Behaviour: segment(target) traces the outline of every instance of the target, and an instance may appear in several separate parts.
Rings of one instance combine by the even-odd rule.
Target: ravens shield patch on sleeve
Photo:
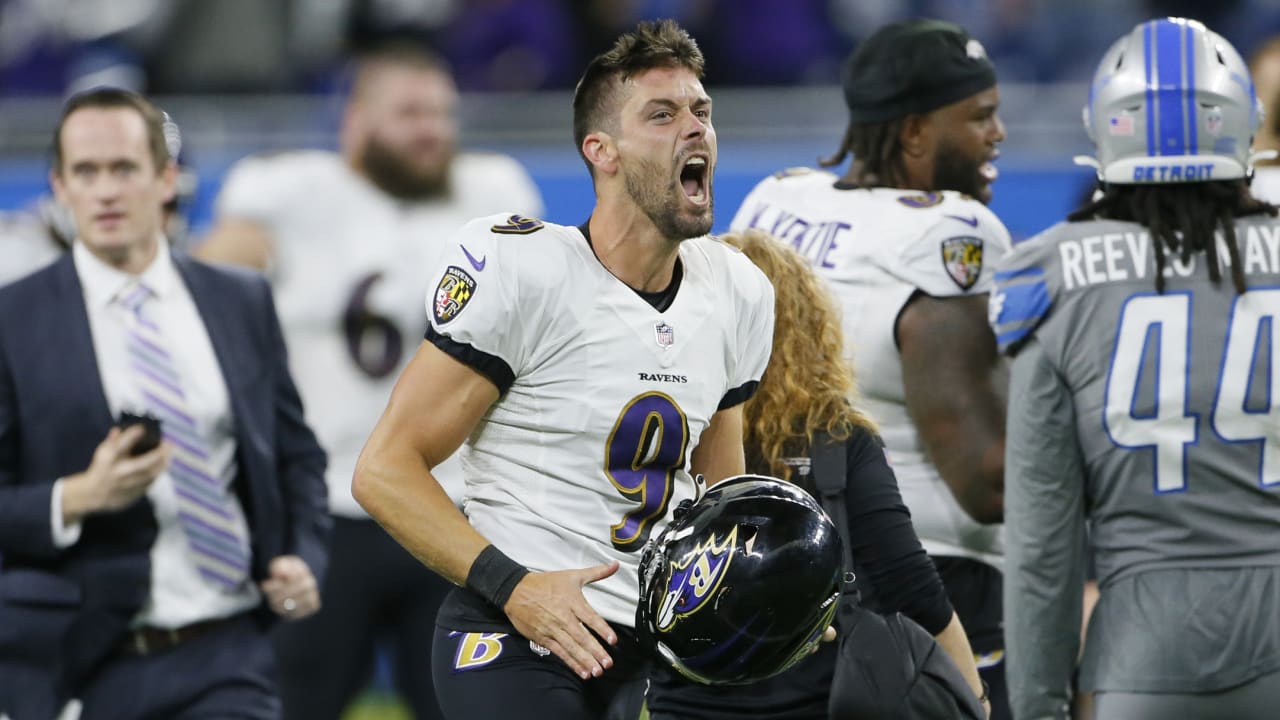
[[[438,284],[434,294],[433,313],[436,323],[442,325],[452,320],[462,311],[473,295],[476,285],[474,278],[462,268],[455,266],[449,266]]]
[[[983,239],[976,237],[963,236],[945,239],[941,244],[941,254],[944,267],[951,278],[962,290],[968,290],[974,286],[981,274],[983,261]]]

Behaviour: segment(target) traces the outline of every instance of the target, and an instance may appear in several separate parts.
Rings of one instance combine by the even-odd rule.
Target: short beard
[[[952,146],[942,145],[938,149],[935,159],[932,186],[935,190],[951,190],[966,194],[986,204],[988,200],[984,196],[986,186],[979,172],[981,163],[975,163],[958,152]]]
[[[706,189],[708,199],[707,212],[693,218],[686,218],[681,214],[679,200],[683,190],[678,182],[672,180],[664,189],[659,189],[662,170],[657,164],[646,160],[636,160],[636,172],[623,171],[627,192],[664,237],[679,241],[707,235],[712,230],[714,214],[710,185]]]
[[[376,138],[371,137],[367,140],[360,157],[361,166],[369,180],[384,192],[400,200],[409,201],[424,201],[446,196],[450,193],[449,168],[452,162],[452,154],[437,168],[427,171],[419,171],[402,159],[401,154]]]

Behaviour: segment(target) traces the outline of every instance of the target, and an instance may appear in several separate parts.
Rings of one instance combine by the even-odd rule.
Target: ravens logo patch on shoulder
[[[438,324],[443,325],[454,319],[465,307],[475,292],[476,283],[473,277],[459,266],[449,266],[438,284],[434,294],[433,311],[434,318]]]
[[[506,223],[493,225],[490,229],[493,233],[510,234],[529,234],[538,231],[544,227],[544,223],[540,220],[523,216],[516,214],[508,216]]]
[[[963,290],[968,290],[974,286],[982,272],[983,254],[983,240],[977,237],[967,236],[947,238],[941,244],[941,252],[943,265],[951,279]]]

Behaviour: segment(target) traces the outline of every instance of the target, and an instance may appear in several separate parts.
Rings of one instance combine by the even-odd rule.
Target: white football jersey
[[[660,312],[602,267],[581,229],[499,214],[467,224],[447,249],[427,302],[435,345],[492,379],[502,394],[464,445],[465,512],[475,529],[514,560],[539,572],[577,568],[618,560],[622,568],[614,575],[583,589],[588,601],[606,620],[631,628],[638,599],[638,563],[644,542],[665,527],[676,504],[695,493],[689,470],[690,455],[714,413],[748,399],[764,371],[771,349],[774,298],[771,284],[741,252],[712,238],[687,239],[678,250],[683,276],[671,306]]]
[[[248,219],[263,224],[273,239],[270,275],[290,357],[290,368],[304,403],[307,418],[329,456],[327,475],[332,512],[351,517],[367,517],[351,495],[351,480],[358,455],[384,409],[397,376],[422,341],[428,323],[422,305],[430,271],[449,237],[470,219],[502,210],[541,213],[542,199],[526,172],[514,159],[499,155],[461,154],[453,161],[450,197],[418,204],[395,200],[355,172],[337,154],[320,151],[303,151],[242,159],[230,172],[217,200],[218,217]],[[461,470],[455,459],[437,467],[437,475],[455,500],[461,501]],[[358,340],[346,328],[363,315],[372,327]]]
[[[44,218],[36,212],[25,210],[0,212],[0,269],[0,287],[45,267],[58,258],[68,250],[55,240]]]
[[[855,366],[861,408],[878,422],[890,462],[924,548],[932,555],[973,557],[999,566],[1002,550],[1001,527],[976,523],[961,507],[928,458],[920,438],[906,410],[900,357],[895,334],[896,319],[916,291],[939,297],[987,293],[991,287],[994,263],[1012,249],[1008,230],[984,204],[957,192],[926,193],[901,189],[837,187],[838,177],[828,172],[798,169],[777,174],[759,183],[746,198],[731,224],[731,229],[759,228],[796,247],[828,282],[842,308],[846,352]]]
[[[1254,175],[1251,185],[1251,192],[1256,198],[1275,204],[1280,204],[1280,166],[1270,165],[1272,166],[1259,166],[1255,168]]]

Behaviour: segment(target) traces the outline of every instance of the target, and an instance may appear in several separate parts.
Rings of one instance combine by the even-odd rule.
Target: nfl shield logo
[[[669,347],[673,345],[674,341],[674,332],[672,327],[664,322],[658,322],[655,326],[655,334],[657,344],[662,347]]]
[[[1216,135],[1220,134],[1223,128],[1223,116],[1221,110],[1215,107],[1211,109],[1206,113],[1205,120],[1206,130],[1209,134]]]

